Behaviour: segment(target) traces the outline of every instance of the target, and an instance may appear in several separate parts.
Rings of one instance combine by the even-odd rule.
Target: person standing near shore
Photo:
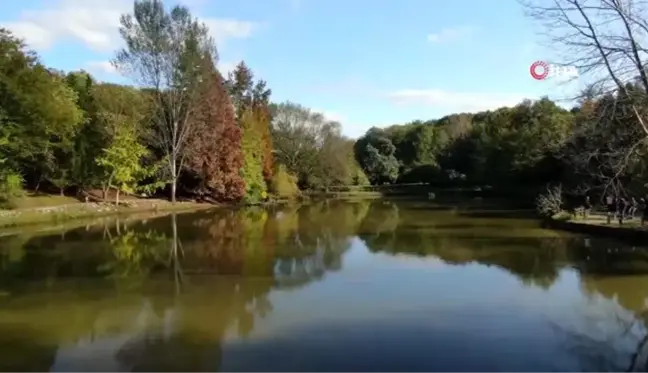
[[[626,199],[623,197],[618,197],[617,199],[616,212],[619,224],[622,226],[625,215],[628,204]]]
[[[611,224],[612,217],[616,210],[615,201],[614,197],[610,194],[609,193],[606,197],[607,218],[607,224]]]
[[[587,194],[585,197],[583,209],[583,218],[586,219],[587,219],[592,208],[592,204],[591,203],[590,198]]]

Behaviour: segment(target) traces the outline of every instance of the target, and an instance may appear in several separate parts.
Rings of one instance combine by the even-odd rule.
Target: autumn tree
[[[272,146],[270,132],[270,120],[269,101],[271,93],[262,79],[255,83],[253,73],[245,63],[241,62],[230,74],[227,82],[227,86],[235,109],[239,125],[243,131],[244,165],[244,177],[248,193],[253,201],[265,193],[272,178],[273,161],[272,156]]]
[[[155,137],[166,158],[171,184],[171,201],[175,203],[178,179],[185,162],[187,146],[192,124],[196,123],[195,117],[201,88],[201,76],[203,56],[208,55],[215,59],[217,56],[215,44],[206,25],[194,18],[187,7],[175,6],[167,13],[162,0],[135,0],[133,14],[122,15],[120,32],[127,46],[118,52],[114,63],[118,70],[152,91],[153,111],[152,120],[156,126]]]
[[[199,177],[200,183],[197,191],[200,195],[209,196],[219,201],[239,201],[245,194],[245,183],[241,175],[243,164],[243,155],[241,146],[242,130],[237,124],[232,103],[224,84],[224,80],[213,64],[205,63],[204,68],[201,98],[200,104],[197,109],[196,121],[188,141],[187,168]]]

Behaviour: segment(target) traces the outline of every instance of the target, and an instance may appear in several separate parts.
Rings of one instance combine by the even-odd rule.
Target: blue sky
[[[220,70],[226,71],[243,58],[260,78],[267,80],[275,101],[295,101],[341,122],[345,134],[356,138],[372,126],[383,126],[418,119],[431,119],[455,112],[480,110],[515,104],[524,98],[537,98],[544,95],[560,99],[572,92],[576,83],[565,86],[552,81],[536,81],[529,75],[529,67],[535,60],[553,60],[550,49],[541,46],[538,28],[527,18],[516,0],[233,0],[184,0],[194,13],[207,23],[218,43],[220,54]],[[25,0],[12,2],[4,0],[0,23],[22,37],[40,53],[46,64],[65,70],[85,68],[102,80],[119,82],[124,80],[111,71],[108,62],[121,43],[118,33],[119,15],[132,9],[132,0]]]

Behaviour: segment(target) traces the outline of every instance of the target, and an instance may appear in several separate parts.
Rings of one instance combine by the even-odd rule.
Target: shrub
[[[536,200],[536,209],[540,215],[545,216],[553,216],[563,211],[562,210],[563,198],[562,187],[560,185],[552,187],[547,187],[546,192],[539,195]]]
[[[14,208],[15,206],[14,202],[16,198],[20,198],[24,195],[23,184],[23,179],[21,175],[17,173],[9,171],[2,174],[0,174],[0,208]]]
[[[280,165],[277,170],[274,174],[272,178],[271,185],[271,192],[280,198],[295,199],[300,195],[300,191],[297,185],[297,177],[288,173],[283,165]]]

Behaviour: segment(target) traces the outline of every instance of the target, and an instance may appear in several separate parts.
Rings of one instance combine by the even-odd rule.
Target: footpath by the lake
[[[545,224],[550,228],[563,230],[578,233],[603,236],[620,239],[634,241],[646,241],[648,238],[648,224],[642,227],[640,218],[636,217],[633,219],[623,221],[623,224],[619,224],[618,220],[612,220],[608,225],[607,218],[604,214],[591,214],[586,218],[580,218],[567,220],[555,219],[549,219],[545,220]]]

